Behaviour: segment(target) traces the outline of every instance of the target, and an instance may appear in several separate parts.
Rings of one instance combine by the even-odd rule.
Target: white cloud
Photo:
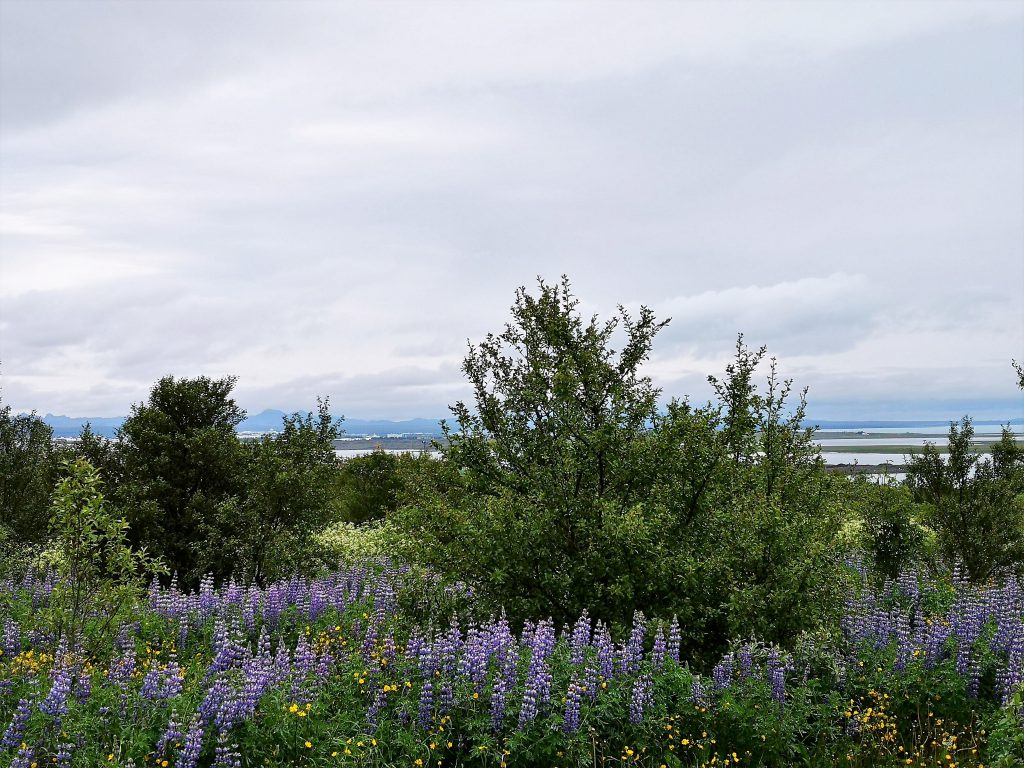
[[[1021,7],[1012,3],[386,3],[164,3],[3,3],[0,43],[0,340],[4,399],[16,407],[99,415],[123,413],[159,375],[238,374],[247,407],[299,408],[325,393],[348,415],[438,415],[466,389],[457,370],[466,342],[503,325],[515,286],[567,272],[589,309],[609,315],[617,302],[648,304],[675,320],[660,340],[650,369],[671,394],[683,394],[725,363],[737,331],[762,344],[826,397],[993,395],[1000,360],[1024,356],[1024,55]]]

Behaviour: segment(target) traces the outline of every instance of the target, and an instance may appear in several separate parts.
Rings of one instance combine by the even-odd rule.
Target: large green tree
[[[539,283],[537,296],[519,288],[506,330],[471,347],[462,367],[474,391],[474,408],[461,401],[451,407],[458,426],[445,425],[444,460],[459,473],[461,494],[440,496],[401,517],[413,540],[438,539],[432,551],[441,567],[486,585],[490,595],[518,618],[552,613],[558,620],[569,620],[587,606],[623,619],[630,586],[645,565],[640,551],[647,519],[633,512],[646,499],[657,462],[648,446],[657,412],[658,390],[638,371],[663,325],[646,307],[634,318],[621,308],[617,317],[605,322],[581,317],[567,279],[557,284]],[[623,334],[620,352],[611,346],[616,333]]]
[[[16,543],[40,543],[46,536],[50,497],[59,473],[58,463],[59,451],[54,448],[52,429],[34,413],[13,415],[10,406],[2,406],[0,410],[0,543],[7,535]]]
[[[202,524],[216,515],[218,507],[242,492],[243,451],[234,429],[246,416],[231,396],[236,380],[233,376],[221,379],[165,377],[154,385],[146,402],[135,406],[117,434],[116,460],[112,469],[116,499],[129,518],[131,539],[162,559],[169,569],[187,580],[196,580],[201,570],[199,551],[206,545]]]
[[[837,480],[828,474],[813,436],[813,427],[806,426],[806,390],[793,393],[792,381],[780,378],[775,359],[767,360],[765,347],[750,351],[739,336],[733,361],[722,379],[708,377],[719,400],[700,409],[711,428],[711,436],[700,435],[709,458],[696,476],[708,479],[696,500],[692,494],[683,495],[683,509],[698,508],[692,535],[705,547],[696,560],[701,582],[709,593],[706,621],[713,635],[735,637],[744,632],[781,644],[839,609],[837,543],[841,520]],[[767,365],[763,387],[756,382],[758,370]]]
[[[540,282],[536,296],[520,288],[506,330],[471,347],[462,367],[473,389],[474,405],[459,402],[452,408],[457,424],[446,426],[444,482],[421,490],[419,503],[401,509],[395,519],[412,554],[452,574],[470,580],[518,620],[551,615],[558,621],[571,621],[585,608],[593,615],[618,624],[628,622],[635,608],[662,615],[680,613],[691,645],[719,649],[729,635],[754,625],[771,640],[814,624],[829,590],[836,529],[835,494],[803,420],[804,399],[790,404],[790,384],[771,372],[763,394],[753,382],[765,351],[750,351],[741,342],[723,381],[713,380],[721,402],[698,407],[675,399],[659,407],[659,391],[640,370],[665,323],[643,307],[635,318],[622,309],[609,321],[581,317],[567,279],[557,285]]]

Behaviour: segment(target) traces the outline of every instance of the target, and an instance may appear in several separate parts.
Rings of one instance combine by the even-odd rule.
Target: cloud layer
[[[516,286],[568,273],[589,312],[643,304],[674,320],[659,340],[649,371],[668,394],[706,396],[705,375],[722,369],[738,331],[779,357],[784,370],[828,403],[1003,398],[1024,414],[1008,364],[1024,349],[1024,16],[1013,3],[493,3],[9,2],[0,5],[0,354],[3,400],[15,408],[88,415],[122,415],[160,375],[239,375],[238,397],[248,409],[308,407],[322,394],[352,417],[438,416],[466,391],[458,368],[466,343],[502,326]]]

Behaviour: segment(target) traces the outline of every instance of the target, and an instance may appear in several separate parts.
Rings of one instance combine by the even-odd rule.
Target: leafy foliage
[[[93,653],[110,645],[113,633],[132,616],[149,577],[164,569],[143,550],[133,551],[127,544],[127,521],[110,513],[100,489],[101,481],[97,471],[83,458],[67,464],[67,475],[58,485],[54,493],[52,516],[50,520],[51,546],[56,550],[55,581],[46,612],[55,637],[64,641],[68,648],[74,649],[85,639]]]
[[[39,543],[45,538],[46,528],[39,523],[46,520],[52,490],[58,476],[60,452],[54,448],[52,429],[35,414],[12,415],[10,406],[3,406],[0,410],[0,537],[9,536],[17,542]]]
[[[828,475],[812,438],[813,430],[805,427],[806,391],[801,392],[795,405],[791,405],[792,381],[779,379],[775,361],[771,359],[764,392],[754,382],[754,374],[766,354],[764,347],[752,353],[739,337],[734,362],[727,367],[724,380],[709,379],[719,395],[720,405],[706,407],[715,459],[705,471],[711,478],[695,507],[705,510],[698,527],[702,549],[708,553],[702,568],[705,581],[713,585],[712,603],[727,605],[725,637],[747,632],[779,644],[814,626],[838,610],[838,541],[842,517],[836,479]]]
[[[240,495],[244,454],[233,429],[246,417],[231,396],[236,380],[233,376],[215,381],[206,377],[176,379],[168,375],[155,384],[146,403],[133,406],[131,414],[119,430],[116,451],[116,501],[129,516],[131,538],[135,543],[146,545],[154,554],[162,558],[170,570],[194,582],[202,571],[200,554],[208,544],[202,521],[216,518],[221,507]]]
[[[506,330],[471,348],[463,366],[475,395],[475,409],[461,402],[452,407],[459,428],[446,427],[445,462],[450,472],[445,485],[426,489],[395,517],[411,547],[404,553],[474,584],[518,621],[551,613],[557,622],[568,621],[583,609],[618,626],[628,623],[634,610],[680,614],[690,646],[714,654],[737,631],[753,631],[773,641],[815,625],[824,610],[835,609],[835,543],[838,530],[838,497],[803,422],[804,399],[790,407],[791,383],[778,378],[773,362],[763,394],[753,381],[765,350],[750,351],[739,339],[736,357],[722,381],[712,379],[722,403],[697,408],[676,400],[659,409],[659,391],[639,371],[663,325],[644,307],[635,321],[623,308],[610,322],[581,318],[567,280],[552,286],[540,281],[537,297],[519,289]]]
[[[909,490],[904,486],[882,480],[871,482],[860,476],[853,482],[850,497],[853,501],[852,509],[863,518],[865,525],[865,549],[879,578],[895,579],[900,570],[911,566],[923,557],[927,531],[917,518],[917,507]]]
[[[244,480],[236,495],[219,503],[200,520],[199,529],[206,543],[198,556],[201,567],[219,577],[249,575],[259,584],[296,572],[311,555],[316,532],[333,519],[331,496],[336,471],[333,444],[340,432],[340,422],[331,418],[328,400],[319,402],[317,415],[296,413],[284,418],[282,433],[269,434],[243,446],[241,474]]]
[[[406,456],[400,456],[377,449],[366,455],[349,458],[343,462],[337,476],[335,496],[340,518],[351,523],[361,524],[382,520],[397,509],[405,489],[405,480],[402,464],[413,460]]]
[[[1020,455],[1011,435],[1005,429],[1001,446],[993,458],[981,455],[972,445],[974,430],[969,417],[964,417],[959,424],[951,422],[948,436],[949,452],[946,460],[933,444],[926,445],[920,454],[913,454],[908,464],[908,484],[917,499],[928,505],[929,522],[936,531],[946,558],[961,563],[971,581],[981,582],[1002,571],[1024,568],[1024,473],[1020,469]]]
[[[445,424],[444,461],[459,471],[462,495],[454,506],[439,498],[437,505],[404,515],[405,525],[447,544],[433,551],[458,575],[485,584],[490,595],[518,618],[550,611],[559,620],[567,620],[589,603],[609,618],[624,619],[631,615],[629,582],[644,568],[642,559],[623,557],[643,534],[644,520],[635,511],[650,491],[658,463],[651,449],[658,392],[639,371],[656,333],[664,326],[644,307],[635,321],[623,308],[611,322],[581,319],[567,279],[554,286],[540,282],[536,298],[520,288],[512,310],[513,320],[500,335],[489,335],[478,347],[471,347],[462,367],[475,393],[475,410],[460,401],[452,409],[459,428]],[[621,328],[625,336],[621,352],[611,349],[612,336]]]

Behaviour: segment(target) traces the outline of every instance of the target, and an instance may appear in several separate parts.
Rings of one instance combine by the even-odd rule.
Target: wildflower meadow
[[[755,642],[738,643],[711,670],[696,671],[680,655],[680,629],[677,620],[636,615],[628,633],[616,641],[606,625],[584,616],[561,628],[544,619],[515,631],[504,616],[475,617],[474,595],[462,585],[444,586],[436,577],[386,562],[369,562],[313,580],[295,578],[262,587],[229,582],[217,589],[208,578],[192,593],[154,583],[138,613],[111,630],[112,645],[96,655],[58,641],[39,624],[55,586],[52,573],[29,573],[0,585],[0,755],[13,766],[155,766],[180,768],[285,765],[505,766],[534,765],[754,766],[787,764],[956,766],[1019,765],[1024,667],[1024,591],[1016,579],[981,588],[956,580],[941,585],[908,572],[874,588],[853,563],[841,643],[830,646],[805,637],[790,653]]]

